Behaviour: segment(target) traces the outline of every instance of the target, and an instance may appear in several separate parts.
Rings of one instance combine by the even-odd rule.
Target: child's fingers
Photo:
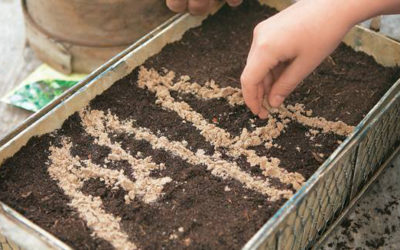
[[[273,83],[275,78],[273,72],[276,70],[274,69],[268,73],[264,79],[262,85],[263,83],[263,93],[261,102],[261,106],[260,111],[258,115],[261,119],[266,119],[268,116],[269,112],[270,111],[266,108],[270,106],[268,103],[268,105],[264,105],[265,98],[268,97],[269,94]]]
[[[241,76],[241,81],[244,86],[250,85],[254,85],[262,82],[265,77],[269,72],[271,70],[279,63],[275,56],[271,53],[269,49],[261,47],[253,43],[248,56],[246,65]]]
[[[189,0],[188,5],[189,12],[194,15],[202,15],[207,13],[209,9],[210,5],[210,1],[208,0]]]
[[[313,66],[311,65],[309,60],[305,60],[298,56],[281,74],[279,78],[273,83],[269,96],[268,100],[271,107],[278,107],[282,104],[285,99],[296,87],[313,69]]]
[[[271,57],[263,58],[264,52],[256,49],[252,46],[245,68],[241,76],[241,82],[244,100],[246,104],[254,114],[259,114],[262,102],[263,96],[260,98],[256,97],[258,92],[257,85],[262,85],[264,90],[264,78],[272,77],[270,71],[276,64],[275,60]],[[265,94],[263,90],[263,94]]]
[[[259,96],[259,85],[261,84],[256,84],[244,86],[242,82],[242,92],[244,100],[247,106],[249,107],[253,114],[257,115],[258,114],[260,110],[261,104]]]
[[[269,111],[263,107],[261,105],[260,111],[258,115],[260,119],[266,119],[268,117]]]
[[[232,7],[236,7],[240,5],[243,1],[244,0],[227,0],[225,1],[229,4],[228,5]]]
[[[259,110],[257,114],[261,119],[263,119],[267,118],[268,114],[268,111],[262,104],[265,94],[265,91],[263,83],[261,83],[258,85],[257,98],[258,104],[256,105],[259,105]]]
[[[290,61],[286,61],[288,62],[283,62],[279,63],[276,67],[273,68],[271,72],[272,72],[272,76],[273,78],[272,83],[276,81],[281,75],[287,67],[289,64],[290,66]]]
[[[273,83],[275,78],[274,77],[272,71],[270,72],[272,73],[268,73],[266,77],[265,77],[263,81],[264,89],[264,96],[268,95],[269,94]]]
[[[171,10],[175,12],[182,12],[186,11],[187,7],[187,0],[167,0],[166,3],[167,7]]]

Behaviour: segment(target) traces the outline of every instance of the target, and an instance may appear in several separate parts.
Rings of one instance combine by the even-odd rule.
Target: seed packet
[[[53,69],[47,65],[44,64],[40,66],[26,78],[23,82],[1,99],[3,102],[34,112],[38,111],[58,96],[84,78],[87,75],[80,74],[65,75]]]

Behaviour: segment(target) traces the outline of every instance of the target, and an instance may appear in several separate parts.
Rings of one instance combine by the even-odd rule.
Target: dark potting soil
[[[137,199],[128,204],[124,202],[125,191],[121,189],[110,189],[101,179],[91,179],[85,182],[82,193],[100,197],[105,211],[121,218],[121,227],[139,248],[148,249],[162,248],[229,249],[242,247],[282,205],[287,200],[281,199],[275,202],[268,201],[265,196],[245,188],[237,181],[214,177],[203,164],[193,165],[161,149],[154,149],[148,142],[135,140],[131,134],[114,133],[111,139],[133,154],[140,151],[145,157],[150,155],[155,163],[164,163],[168,168],[153,171],[152,176],[169,176],[174,180],[164,185],[163,195],[156,203],[147,204]],[[79,115],[75,114],[66,121],[61,129],[52,134],[34,138],[15,155],[1,166],[0,177],[0,200],[4,202],[43,228],[77,249],[108,249],[113,247],[106,240],[92,236],[93,232],[75,210],[68,205],[70,199],[49,176],[49,145],[60,145],[60,138],[65,135],[71,138],[73,155],[113,169],[123,169],[128,176],[132,171],[128,163],[123,161],[117,163],[105,161],[111,149],[96,144],[93,139],[82,127]],[[200,84],[213,79],[218,85],[239,87],[239,76],[244,66],[251,39],[252,29],[257,23],[274,14],[275,10],[263,7],[254,1],[248,0],[236,9],[225,8],[205,21],[202,26],[188,31],[180,41],[168,45],[157,55],[146,61],[145,66],[149,68],[173,70],[178,75],[188,75]],[[343,44],[299,86],[288,100],[288,104],[302,103],[316,115],[333,121],[340,120],[352,125],[356,125],[400,75],[400,70],[381,67],[370,56],[355,52]],[[191,123],[185,122],[174,112],[168,111],[155,104],[156,96],[146,90],[137,87],[138,70],[126,76],[90,103],[90,108],[112,112],[122,120],[133,119],[138,126],[145,127],[158,135],[162,135],[173,141],[186,141],[192,152],[202,148],[206,154],[213,154],[215,150]],[[310,128],[293,121],[275,142],[282,147],[267,149],[263,146],[253,147],[257,154],[281,159],[280,167],[292,172],[298,172],[308,179],[345,137],[332,134],[318,133],[312,141],[304,135]],[[200,100],[190,95],[171,93],[187,102],[208,121],[217,121],[218,126],[228,131],[234,136],[239,135],[242,128],[253,129],[249,121],[254,118],[256,126],[263,126],[268,122],[257,119],[243,106],[228,106],[224,100]],[[245,171],[254,176],[262,176],[260,169],[249,165],[243,157],[233,159],[223,155],[227,159],[234,161]],[[292,188],[274,178],[263,177],[269,180],[274,188]],[[171,240],[172,234],[177,236]]]

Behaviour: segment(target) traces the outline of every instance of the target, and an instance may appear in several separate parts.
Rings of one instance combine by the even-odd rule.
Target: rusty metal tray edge
[[[176,15],[149,35],[133,45],[112,59],[93,73],[79,85],[53,102],[41,113],[29,119],[3,140],[0,143],[0,163],[7,158],[11,156],[16,152],[33,136],[49,132],[59,127],[68,116],[86,105],[88,101],[109,87],[118,79],[122,77],[145,60],[152,55],[157,53],[168,43],[179,39],[187,29],[200,25],[204,18],[200,17],[193,17],[185,14],[183,15]],[[282,217],[295,207],[298,201],[302,199],[313,185],[320,175],[323,175],[328,168],[333,166],[333,162],[337,160],[351,145],[356,143],[368,129],[368,125],[379,113],[385,106],[390,105],[390,101],[400,89],[400,81],[398,81],[385,95],[357,127],[353,134],[341,145],[306,183],[301,190],[294,195],[259,231],[246,245],[245,248],[250,248],[257,247],[258,243],[277,225]],[[374,56],[377,61],[387,66],[393,66],[399,62],[400,54],[400,44],[377,34],[360,27],[355,27],[346,38],[345,42],[353,46],[356,50],[360,50]],[[385,47],[389,46],[393,50],[387,55],[379,55],[369,46],[364,47],[363,39],[382,40]],[[288,5],[276,0],[264,0],[262,2],[280,10]],[[102,84],[93,96],[83,96],[91,86]],[[59,123],[51,126],[45,126],[48,118],[59,115],[60,119],[55,123]],[[73,105],[72,109],[65,109],[64,106],[81,97],[86,101]],[[14,214],[16,219],[22,221],[27,220],[18,214]],[[6,213],[12,213],[13,209],[9,209]],[[31,231],[37,231],[35,227]],[[67,249],[65,244],[62,248]],[[124,72],[121,76],[121,71]]]

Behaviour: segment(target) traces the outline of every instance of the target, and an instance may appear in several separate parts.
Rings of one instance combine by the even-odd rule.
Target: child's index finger
[[[247,106],[249,107],[253,114],[257,115],[260,111],[261,105],[261,101],[259,97],[259,84],[243,84],[242,82],[242,92],[244,100]]]

